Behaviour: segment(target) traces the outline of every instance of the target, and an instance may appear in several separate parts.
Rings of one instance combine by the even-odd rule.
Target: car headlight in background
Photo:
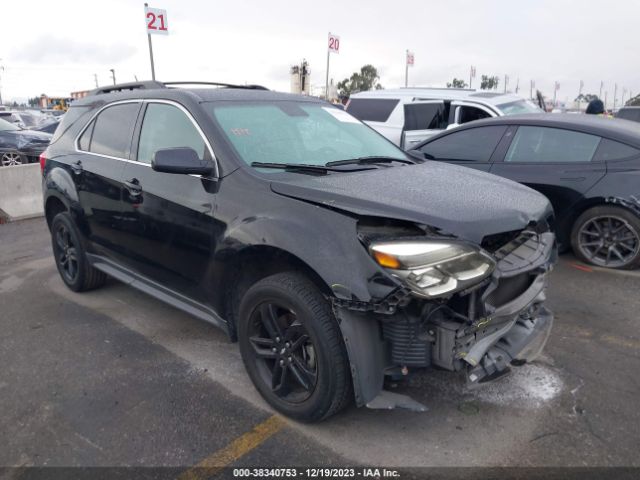
[[[404,280],[415,293],[430,298],[434,298],[462,290],[479,282],[491,275],[495,267],[495,261],[487,254],[466,244],[434,241],[424,241],[402,241],[373,243],[369,248],[370,253],[378,264]]]

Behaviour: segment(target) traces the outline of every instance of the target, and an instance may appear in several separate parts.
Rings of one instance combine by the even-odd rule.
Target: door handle
[[[79,174],[82,173],[83,170],[82,163],[79,159],[77,162],[73,163],[70,165],[72,170],[75,174]]]
[[[131,196],[139,196],[142,192],[142,188],[139,183],[138,179],[134,178],[132,179],[124,182],[124,184],[128,191]]]

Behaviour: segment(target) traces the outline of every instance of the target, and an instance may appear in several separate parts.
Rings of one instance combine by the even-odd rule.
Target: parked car
[[[640,266],[640,125],[630,122],[585,115],[558,114],[542,116],[536,115],[511,116],[480,121],[434,137],[419,145],[414,150],[419,156],[478,169],[520,182],[544,194],[551,202],[555,211],[558,240],[563,248],[572,247],[575,254],[585,262],[605,267],[631,269]]]
[[[634,107],[623,107],[619,109],[615,116],[617,118],[634,121],[636,122],[640,122],[640,106],[636,106]]]
[[[64,115],[65,111],[65,110],[50,108],[52,109],[41,109],[40,112],[45,115],[51,117],[60,117]]]
[[[26,130],[21,128],[0,118],[0,162],[1,166],[12,166],[37,162],[40,154],[45,150],[52,136],[48,133]]]
[[[27,129],[32,128],[37,126],[41,123],[42,119],[40,114],[35,114],[30,112],[20,111],[0,111],[0,119],[13,123],[22,128]]]
[[[33,128],[34,130],[51,134],[54,134],[60,122],[56,119],[53,119]]]
[[[544,113],[536,104],[517,95],[467,89],[402,88],[396,89],[373,90],[352,95],[347,106],[347,112],[369,125],[401,148],[408,150],[425,139],[446,129],[484,118],[527,113]]]
[[[102,286],[107,274],[226,330],[231,340],[238,340],[244,364],[259,393],[279,412],[303,421],[317,421],[332,415],[354,399],[358,406],[424,408],[408,397],[382,390],[385,375],[401,377],[413,369],[434,367],[466,372],[470,384],[482,384],[539,355],[546,341],[554,318],[543,304],[547,274],[555,260],[555,236],[550,230],[552,207],[544,196],[507,179],[435,162],[420,164],[349,114],[318,99],[272,92],[257,86],[188,89],[155,81],[103,88],[72,104],[42,159],[44,203],[56,264],[64,284],[78,292]]]

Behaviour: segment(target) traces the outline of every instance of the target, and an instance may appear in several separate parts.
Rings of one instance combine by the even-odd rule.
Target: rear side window
[[[349,101],[349,103],[346,110],[353,116],[362,121],[372,121],[383,122],[387,121],[392,112],[399,102],[399,99],[376,99],[354,98]]]
[[[124,103],[105,108],[94,120],[93,132],[89,147],[90,152],[98,154],[127,159],[129,154],[132,135],[140,103]]]
[[[452,133],[427,144],[420,148],[420,151],[429,155],[435,159],[485,162],[489,162],[492,155],[507,128],[506,126],[488,126],[486,127],[473,128]]]
[[[517,131],[505,157],[504,162],[539,163],[551,162],[564,163],[591,162],[600,141],[601,137],[584,133],[555,128],[528,126],[520,126]]]
[[[162,149],[188,147],[194,149],[201,160],[205,159],[206,148],[204,140],[186,114],[174,105],[152,103],[147,106],[141,130],[138,151],[137,160],[144,163],[150,164],[155,153]]]
[[[640,155],[640,150],[630,146],[611,140],[605,138],[601,141],[596,154],[594,160],[599,161],[607,161],[620,160],[634,157]]]
[[[78,148],[83,151],[88,151],[90,146],[91,139],[95,123],[93,120],[88,127],[84,131],[78,141]]]
[[[441,102],[437,103],[418,103],[408,104],[404,105],[405,121],[404,129],[408,131],[416,130],[437,129],[442,129],[446,128],[448,119],[448,112],[446,112],[444,103]]]
[[[58,126],[55,131],[50,143],[54,143],[82,116],[89,111],[90,107],[86,106],[71,106],[68,110],[62,117]]]

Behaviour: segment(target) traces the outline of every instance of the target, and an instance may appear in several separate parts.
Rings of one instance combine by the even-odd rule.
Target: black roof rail
[[[192,85],[205,85],[236,89],[269,90],[265,87],[260,85],[240,85],[216,82],[190,81],[169,82],[149,81],[141,81],[139,82],[131,82],[96,88],[88,93],[89,96],[118,92],[131,91],[141,89],[160,89],[171,88],[171,86]]]
[[[263,86],[254,84],[244,85],[233,84],[216,82],[192,81],[179,81],[177,82],[163,82],[164,85],[168,87],[175,85],[175,86],[186,85],[206,85],[238,89],[270,90]]]
[[[164,84],[160,82],[156,81],[142,81],[138,82],[123,83],[109,86],[101,87],[97,88],[89,92],[88,96],[112,93],[117,92],[129,91],[141,89],[161,89],[166,88]]]

